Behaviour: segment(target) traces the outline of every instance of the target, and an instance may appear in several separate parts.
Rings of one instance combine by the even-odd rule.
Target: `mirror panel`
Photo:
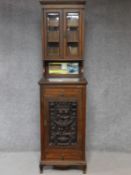
[[[80,69],[79,67],[79,63],[77,62],[73,63],[67,62],[62,63],[64,62],[50,62],[52,63],[47,63],[49,64],[48,67],[48,73],[51,74],[66,75],[75,75],[79,74]]]

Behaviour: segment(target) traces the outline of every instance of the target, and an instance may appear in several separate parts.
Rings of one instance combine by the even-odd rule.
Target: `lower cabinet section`
[[[86,121],[85,116],[86,110],[85,112],[86,106],[85,108],[86,103],[85,98],[86,100],[86,85],[53,85],[49,84],[51,85],[41,85],[41,162],[48,162],[50,166],[52,161],[57,162],[66,162],[66,164],[71,161],[76,163],[77,161],[80,162],[85,162],[85,125]],[[53,162],[52,165],[54,164]]]

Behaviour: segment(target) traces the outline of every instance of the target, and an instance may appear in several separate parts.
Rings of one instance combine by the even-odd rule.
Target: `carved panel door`
[[[77,116],[78,110],[77,112],[78,103],[77,99],[55,98],[49,98],[47,102],[48,108],[47,106],[48,120],[49,124],[48,133],[48,145],[51,146],[73,146],[77,144]]]
[[[82,103],[83,93],[83,89],[81,88],[45,88],[44,93],[44,107],[45,111],[44,120],[44,149],[44,159],[48,160],[52,159],[57,160],[81,160],[83,155],[82,153],[83,143],[82,132],[82,128],[83,124],[82,123],[83,119],[82,110],[81,110],[83,105]]]

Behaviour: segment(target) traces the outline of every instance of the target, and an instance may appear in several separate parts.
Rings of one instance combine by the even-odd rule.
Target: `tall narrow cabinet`
[[[43,173],[43,167],[48,165],[60,167],[76,166],[82,169],[85,174],[86,170],[85,142],[86,132],[86,88],[87,82],[84,77],[83,73],[84,53],[84,44],[85,32],[84,34],[85,22],[84,18],[85,16],[85,6],[86,0],[40,0],[43,15],[42,20],[42,45],[43,67],[43,76],[39,83],[40,85],[40,91],[41,121],[40,119],[41,127],[41,149],[40,172]]]

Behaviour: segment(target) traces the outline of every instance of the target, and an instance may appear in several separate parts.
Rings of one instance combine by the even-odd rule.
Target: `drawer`
[[[82,91],[82,88],[45,88],[44,91],[44,95],[47,96],[80,96]]]
[[[64,150],[56,149],[55,149],[53,150],[47,151],[45,154],[45,159],[48,160],[62,160],[60,161],[64,160],[62,161],[67,160],[82,160],[82,151],[80,150],[74,150],[76,149],[72,150],[68,149],[69,150],[65,149],[66,150],[62,149]]]

